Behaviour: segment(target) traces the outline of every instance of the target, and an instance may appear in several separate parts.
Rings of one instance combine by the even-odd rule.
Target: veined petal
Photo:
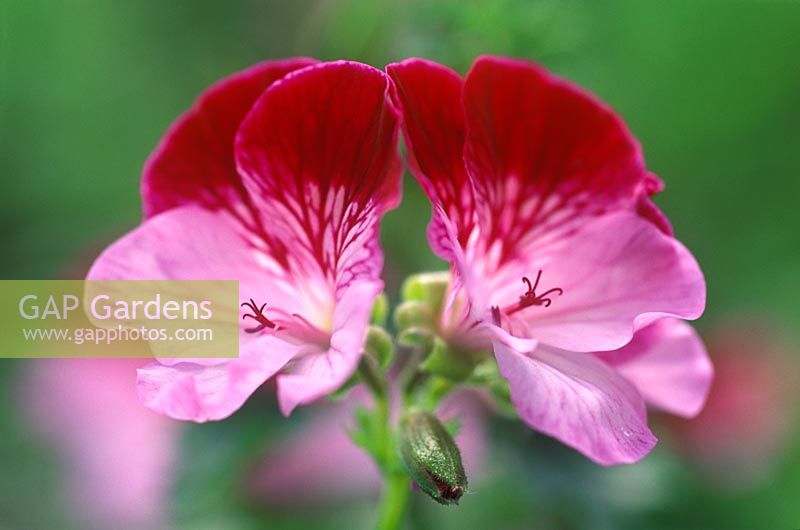
[[[149,217],[181,205],[198,204],[210,209],[225,208],[252,227],[254,221],[251,202],[236,170],[233,150],[235,133],[251,106],[267,87],[290,72],[317,63],[315,59],[297,58],[288,60],[263,62],[222,80],[203,93],[189,110],[172,125],[146,163],[142,179],[142,192],[145,216]]]
[[[340,386],[357,366],[373,301],[382,288],[379,278],[383,259],[378,240],[378,225],[381,215],[399,202],[401,167],[396,147],[398,116],[388,97],[388,80],[382,72],[358,63],[338,62],[303,68],[271,84],[254,104],[238,130],[234,144],[236,171],[245,185],[235,193],[246,203],[249,218],[231,201],[222,209],[211,203],[173,208],[155,216],[107,250],[98,260],[89,276],[94,279],[238,279],[243,297],[266,301],[280,329],[275,337],[270,330],[240,334],[240,358],[229,362],[200,360],[153,365],[140,372],[140,396],[151,407],[174,417],[204,421],[223,418],[232,413],[264,380],[291,363],[282,409],[288,411],[297,404],[308,402]]]
[[[525,353],[515,351],[497,341],[494,349],[500,372],[509,382],[512,402],[523,420],[532,427],[576,449],[599,464],[610,465],[636,462],[649,453],[657,441],[647,425],[644,401],[633,385],[591,354],[569,352],[541,346],[533,352]]]
[[[587,93],[532,63],[496,57],[481,57],[474,63],[465,80],[463,97],[467,128],[467,138],[464,159],[475,189],[484,245],[493,253],[498,264],[521,254],[531,240],[540,242],[563,236],[592,217],[617,210],[636,210],[641,195],[655,192],[659,187],[657,178],[646,171],[639,146],[622,121],[613,111]]]
[[[388,98],[388,80],[382,72],[363,64],[342,61],[322,64],[290,74],[270,87],[256,103],[238,132],[235,150],[238,167],[275,244],[275,252],[284,254],[287,267],[300,278],[321,277],[338,289],[352,281],[364,278],[377,279],[382,266],[382,255],[377,243],[377,226],[381,215],[399,202],[401,167],[396,147],[398,115]]]
[[[339,388],[355,372],[361,357],[366,330],[374,301],[383,289],[383,283],[379,281],[357,281],[344,288],[337,302],[333,318],[333,331],[328,351],[305,356],[293,366],[291,372],[278,378],[278,395],[281,411],[288,416],[297,405],[309,403]]]
[[[534,247],[528,251],[529,258],[509,263],[494,279],[493,303],[501,306],[516,302],[523,289],[520,279],[523,275],[533,276],[537,270],[543,270],[541,290],[563,288],[563,295],[554,296],[550,307],[532,306],[519,310],[513,317],[524,320],[530,336],[545,344],[571,351],[592,352],[618,349],[628,343],[636,330],[664,316],[694,319],[701,315],[705,306],[705,282],[697,262],[684,246],[659,230],[651,223],[632,213],[622,212],[598,218],[574,235],[539,251]]]
[[[403,128],[408,153],[407,157],[412,172],[436,208],[440,208],[455,227],[458,242],[464,247],[475,224],[473,191],[463,160],[463,152],[466,135],[461,99],[463,80],[456,72],[436,63],[420,59],[410,59],[388,65],[386,69],[394,84],[394,98],[403,115]],[[438,236],[443,229],[439,224],[439,217],[434,214],[429,229],[429,240],[434,251],[444,259],[451,259],[450,246],[442,246]]]
[[[292,344],[271,335],[261,335],[241,348],[240,357],[215,366],[204,366],[193,363],[181,363],[168,366],[158,363],[153,363],[138,370],[137,388],[140,400],[151,409],[176,419],[202,422],[225,419],[240,408],[251,394],[269,378],[281,369],[293,358],[303,352],[304,346]]]
[[[458,319],[465,316],[471,320],[479,320],[488,306],[490,295],[484,282],[479,281],[472,264],[467,258],[463,249],[458,241],[457,229],[440,206],[434,206],[428,235],[432,245],[437,246],[445,254],[450,256],[452,277],[448,292],[445,314],[450,318]],[[449,315],[455,303],[463,295],[468,304],[459,308],[459,315]]]
[[[595,354],[636,386],[646,401],[663,410],[686,417],[695,417],[703,407],[711,385],[714,370],[701,339],[689,324],[675,318],[664,318],[636,332],[631,342],[619,350]]]
[[[242,227],[224,211],[211,212],[198,206],[184,206],[170,210],[152,218],[107,248],[97,259],[87,275],[87,280],[238,280],[243,301],[254,295],[268,302],[270,308],[278,307],[286,314],[312,315],[319,311],[319,302],[299,286],[293,285],[280,268],[262,251],[248,244]],[[191,361],[197,364],[217,364],[226,360],[181,358],[183,359],[160,359],[165,365]],[[257,335],[246,333],[242,327],[239,335],[240,349],[244,349]],[[243,315],[247,310],[239,308]]]
[[[537,348],[538,342],[536,339],[516,337],[500,327],[492,324],[484,324],[483,328],[493,344],[501,344],[515,351],[526,352],[532,352]]]
[[[148,220],[104,250],[94,263],[87,276],[87,280],[196,280],[239,279],[243,281],[269,281],[269,276],[280,270],[264,254],[248,243],[244,230],[228,215],[221,211],[213,212],[198,206],[189,205],[177,208]],[[281,303],[291,301],[291,295],[287,292]]]

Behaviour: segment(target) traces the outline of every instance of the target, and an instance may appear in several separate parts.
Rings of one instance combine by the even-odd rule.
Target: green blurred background
[[[800,321],[800,1],[612,0],[386,1],[95,1],[55,2],[6,0],[0,7],[0,168],[5,191],[0,194],[1,279],[61,277],[82,266],[105,244],[136,225],[140,217],[138,182],[141,165],[163,132],[205,87],[222,77],[264,59],[299,55],[363,61],[378,66],[410,56],[424,56],[465,72],[476,54],[491,53],[530,58],[590,89],[618,110],[643,145],[648,164],[668,185],[657,201],[704,269],[708,284],[708,310],[697,326],[703,334],[731,316],[767,322],[793,343]],[[424,528],[800,528],[800,445],[779,452],[767,476],[753,485],[732,488],[708,478],[663,442],[645,462],[632,467],[604,470],[512,422],[493,422],[492,473],[459,508],[442,509],[421,498],[415,505],[414,525]],[[248,406],[229,423],[191,427],[185,436],[180,485],[175,492],[179,528],[236,528],[345,528],[369,522],[372,502],[357,502],[316,510],[266,510],[241,501],[219,481],[256,440],[290,427],[274,413]],[[58,461],[28,432],[13,394],[26,363],[8,361],[0,364],[0,436],[0,529],[74,528],[58,504]],[[388,216],[383,230],[390,293],[411,272],[443,267],[428,250],[423,236],[430,206],[410,177],[406,179],[404,204]],[[219,445],[220,433],[232,433],[248,443]],[[799,412],[792,408],[784,419],[794,426]]]

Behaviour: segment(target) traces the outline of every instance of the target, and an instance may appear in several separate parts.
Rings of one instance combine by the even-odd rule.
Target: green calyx
[[[373,357],[382,369],[386,369],[392,361],[393,348],[392,337],[385,329],[373,325],[368,328],[364,347],[365,353]]]
[[[473,372],[478,363],[486,357],[485,352],[479,351],[459,351],[442,339],[436,337],[433,342],[433,346],[428,356],[420,365],[420,370],[426,373],[440,376],[455,382],[460,382],[466,380]]]
[[[463,466],[460,452],[452,436],[433,413],[416,408],[412,408],[405,413],[400,422],[398,438],[398,447],[401,459],[408,473],[420,489],[437,502],[445,505],[456,504],[467,490],[467,479]]]
[[[440,272],[429,272],[417,274],[409,277],[403,284],[401,288],[401,299],[405,302],[413,301],[421,303],[428,306],[433,316],[438,319],[441,315],[443,305],[449,282],[450,274],[446,271]]]

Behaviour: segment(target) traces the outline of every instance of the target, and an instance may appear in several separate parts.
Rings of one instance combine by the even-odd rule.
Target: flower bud
[[[395,311],[395,321],[397,328],[400,332],[413,328],[417,328],[425,330],[431,330],[435,329],[435,323],[433,314],[429,306],[422,302],[416,301],[410,301],[400,304]]]
[[[399,450],[401,458],[407,471],[418,487],[440,504],[456,504],[467,489],[467,480],[461,459],[460,452],[453,438],[433,413],[417,409],[411,409],[401,419],[399,435]]]
[[[374,357],[380,366],[385,369],[390,364],[393,350],[392,339],[390,335],[383,328],[373,325],[368,328],[367,335],[364,348],[366,353]]]
[[[418,274],[411,276],[406,280],[401,288],[401,299],[404,301],[412,301],[421,302],[427,305],[434,316],[440,315],[449,282],[449,274],[446,270],[439,272],[431,272]]]
[[[389,312],[389,300],[385,293],[381,293],[376,299],[372,309],[371,322],[374,325],[385,327]]]

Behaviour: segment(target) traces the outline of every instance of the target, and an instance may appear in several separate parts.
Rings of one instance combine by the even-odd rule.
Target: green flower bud
[[[385,327],[389,312],[389,300],[385,293],[381,293],[376,299],[372,309],[371,322],[374,325]]]
[[[432,314],[438,317],[441,313],[445,295],[449,284],[449,272],[445,271],[431,272],[418,274],[408,277],[401,288],[401,299],[404,301],[415,301],[425,303],[431,310]]]
[[[401,419],[399,434],[399,450],[401,458],[407,471],[418,487],[440,504],[456,504],[467,490],[467,480],[461,459],[460,452],[453,438],[433,413],[411,408]]]
[[[370,389],[376,395],[386,395],[386,384],[376,358],[366,355],[361,357],[358,367],[358,373],[361,379]]]
[[[393,350],[392,338],[383,328],[371,325],[368,329],[365,345],[365,349],[366,353],[374,358],[382,368],[386,368],[390,364]]]
[[[401,332],[411,328],[419,328],[425,330],[434,330],[436,326],[433,314],[429,306],[422,302],[416,301],[409,301],[401,304],[396,308],[394,316],[397,329]]]

